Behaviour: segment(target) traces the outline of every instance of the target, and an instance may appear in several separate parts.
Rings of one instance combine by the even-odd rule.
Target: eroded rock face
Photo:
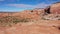
[[[60,14],[60,2],[58,3],[52,4],[52,5],[47,7],[46,9],[45,7],[45,12],[49,13],[50,15],[50,13],[54,14],[58,13],[56,14]]]
[[[60,2],[58,3],[52,4],[52,5],[47,7],[46,9],[45,7],[45,13],[48,14],[44,16],[45,19],[52,20],[60,20]],[[56,19],[56,17],[57,17],[57,18]]]
[[[58,3],[51,5],[50,9],[51,7],[50,12],[52,13],[56,13],[60,14],[60,3]]]
[[[45,11],[49,13],[55,14],[57,14],[55,13],[60,14],[60,3],[57,3],[53,4],[45,9]]]

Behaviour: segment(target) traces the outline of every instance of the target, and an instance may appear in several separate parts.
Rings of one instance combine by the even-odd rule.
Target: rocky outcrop
[[[45,12],[54,14],[58,13],[56,14],[60,14],[60,2],[56,2],[58,3],[53,4],[45,9]]]
[[[45,8],[45,13],[48,15],[43,16],[44,19],[53,20],[60,20],[60,2],[58,3],[52,4],[52,5]]]
[[[50,11],[52,13],[56,13],[60,14],[60,3],[56,3],[52,5],[51,4]]]

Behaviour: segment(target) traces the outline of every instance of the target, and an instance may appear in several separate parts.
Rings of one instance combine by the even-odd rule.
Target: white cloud
[[[21,4],[8,4],[8,6],[18,7],[21,8],[34,8],[34,6],[33,5]]]
[[[9,4],[5,6],[11,6],[21,8],[44,8],[50,5],[51,4],[42,3],[40,3],[36,5],[32,5],[24,4]]]

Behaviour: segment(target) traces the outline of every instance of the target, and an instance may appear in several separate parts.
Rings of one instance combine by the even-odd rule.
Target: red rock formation
[[[52,13],[56,13],[60,14],[60,3],[54,3],[56,4],[52,4],[50,7],[50,12]]]
[[[45,12],[49,13],[50,15],[50,13],[54,14],[58,13],[56,14],[60,14],[60,2],[58,3],[52,4],[52,5],[45,8]]]
[[[25,10],[22,12],[20,14],[21,17],[26,18],[34,19],[35,20],[40,18],[40,16],[44,15],[44,9],[36,9],[32,10]]]

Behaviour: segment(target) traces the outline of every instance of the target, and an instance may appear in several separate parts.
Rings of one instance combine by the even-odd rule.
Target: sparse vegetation
[[[0,25],[4,26],[8,26],[6,25],[11,26],[11,24],[16,24],[21,22],[25,22],[23,23],[31,21],[29,20],[31,19],[27,18],[20,19],[16,17],[12,16],[8,16],[0,18]]]

